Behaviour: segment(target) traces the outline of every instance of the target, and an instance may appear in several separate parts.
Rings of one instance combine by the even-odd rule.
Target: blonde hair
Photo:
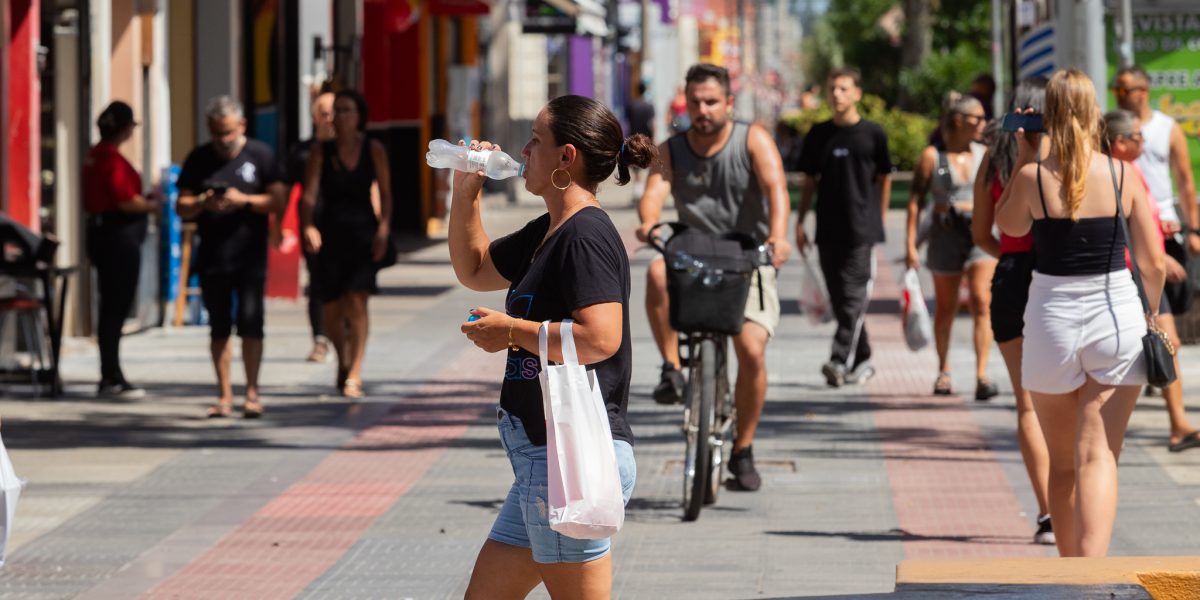
[[[1092,156],[1099,146],[1101,121],[1093,83],[1086,74],[1076,69],[1065,69],[1054,73],[1046,87],[1045,128],[1051,142],[1051,153],[1059,166],[1068,214],[1074,219],[1086,193],[1086,179]]]

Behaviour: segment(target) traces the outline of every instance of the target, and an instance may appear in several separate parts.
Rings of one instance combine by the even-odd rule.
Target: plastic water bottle
[[[482,171],[490,178],[500,180],[523,175],[524,166],[502,151],[485,150],[481,151],[473,151],[467,147],[454,144],[446,140],[437,139],[429,142],[426,160],[429,166],[435,168],[448,168],[471,173]]]

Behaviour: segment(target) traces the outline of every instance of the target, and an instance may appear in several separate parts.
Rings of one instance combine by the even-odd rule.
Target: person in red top
[[[147,231],[148,215],[159,209],[157,199],[143,195],[141,176],[119,151],[119,145],[130,139],[137,125],[131,106],[116,100],[104,110],[96,121],[102,140],[90,149],[83,166],[83,198],[85,211],[88,215],[86,242],[88,257],[97,272],[99,300],[99,317],[96,329],[100,353],[101,375],[97,395],[104,397],[141,398],[145,392],[126,381],[120,366],[119,347],[124,322],[132,307],[136,295],[142,247]]]
[[[1048,494],[1050,461],[1045,439],[1030,394],[1022,385],[1021,372],[1023,345],[1024,316],[1034,266],[1032,234],[1016,238],[1003,234],[997,239],[993,233],[995,208],[1016,161],[1017,149],[1013,136],[994,131],[989,149],[982,162],[975,181],[972,232],[975,245],[999,259],[992,281],[990,310],[993,334],[1009,372],[1017,405],[1019,446],[1038,506],[1037,529],[1034,536],[1035,543],[1052,545],[1056,542],[1049,514]],[[1032,77],[1024,79],[1014,92],[1012,110],[1032,109],[1040,113],[1044,106],[1046,77]]]

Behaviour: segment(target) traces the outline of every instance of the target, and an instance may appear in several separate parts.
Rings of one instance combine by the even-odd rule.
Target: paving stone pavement
[[[0,570],[0,598],[461,598],[474,559],[512,479],[497,437],[493,410],[502,362],[473,348],[457,330],[469,307],[502,305],[502,294],[477,294],[455,285],[444,242],[414,247],[381,276],[382,294],[372,299],[372,331],[365,374],[369,399],[354,404],[332,394],[333,365],[303,363],[309,342],[302,303],[270,301],[263,387],[268,413],[259,421],[201,419],[213,391],[205,328],[156,329],[127,337],[123,347],[126,372],[150,392],[137,402],[100,402],[91,397],[98,366],[93,343],[70,339],[63,365],[69,394],[58,400],[33,399],[14,389],[0,400],[4,437],[19,473],[30,481],[19,507],[7,563]],[[932,349],[913,354],[903,348],[894,301],[902,215],[891,214],[891,242],[879,251],[880,276],[869,320],[881,374],[866,386],[829,390],[817,370],[826,357],[833,325],[813,326],[796,309],[800,275],[795,261],[780,274],[785,315],[768,354],[770,382],[766,412],[754,449],[765,481],[760,493],[726,492],[693,523],[681,523],[681,411],[649,400],[659,364],[641,306],[644,268],[652,256],[643,249],[634,253],[634,376],[630,412],[637,440],[638,484],[614,548],[615,598],[775,598],[877,594],[892,590],[895,564],[904,558],[1051,555],[1051,549],[1030,545],[1036,509],[1016,446],[1013,401],[998,351],[988,371],[1007,393],[990,402],[930,397],[936,362]],[[1135,412],[1121,466],[1121,501],[1112,554],[1195,554],[1200,534],[1200,452],[1172,454],[1165,449],[1166,417],[1160,398],[1146,398]],[[537,203],[510,205],[489,197],[484,214],[493,237],[515,229],[541,212]],[[953,361],[956,389],[973,390],[969,318],[956,322]],[[637,217],[616,188],[602,197],[627,238]],[[1200,347],[1183,348],[1184,377],[1200,357]],[[1184,380],[1193,398],[1200,386]]]

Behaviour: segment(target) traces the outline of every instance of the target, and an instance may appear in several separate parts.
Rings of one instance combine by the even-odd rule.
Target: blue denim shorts
[[[551,529],[548,521],[547,500],[548,479],[546,446],[536,446],[531,443],[520,420],[500,408],[498,416],[500,437],[514,471],[515,480],[488,537],[493,540],[510,545],[531,549],[535,562],[545,564],[587,562],[601,558],[610,552],[611,540],[578,540],[561,534]],[[636,465],[632,446],[623,440],[613,440],[622,486],[624,501],[628,503],[636,481]]]

